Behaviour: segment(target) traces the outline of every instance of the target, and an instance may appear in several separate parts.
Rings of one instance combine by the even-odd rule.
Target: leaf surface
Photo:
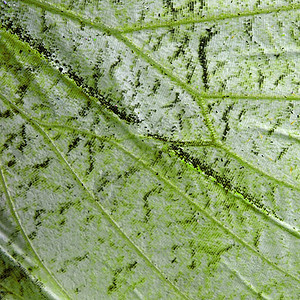
[[[299,211],[300,186],[299,153],[300,130],[299,81],[299,3],[291,1],[247,1],[230,3],[218,1],[58,1],[50,2],[27,0],[1,3],[0,54],[0,73],[2,85],[0,94],[1,240],[0,291],[4,298],[39,299],[207,299],[298,299],[300,278]]]

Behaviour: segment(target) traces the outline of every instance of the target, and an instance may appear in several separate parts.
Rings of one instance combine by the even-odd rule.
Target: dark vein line
[[[286,231],[295,237],[299,239],[300,238],[300,234],[299,230],[287,223],[276,218],[272,212],[266,209],[262,209],[257,206],[250,201],[240,193],[234,189],[230,190],[225,187],[220,183],[216,181],[216,180],[213,176],[209,176],[199,169],[196,169],[192,164],[188,163],[180,158],[179,158],[183,163],[187,164],[191,167],[197,172],[204,176],[218,186],[222,188],[222,190],[228,192],[232,197],[236,198],[241,201],[243,201],[246,205],[250,206],[253,210],[261,215],[265,218],[273,223],[273,224]],[[179,156],[175,153],[172,154],[177,157]]]
[[[237,155],[236,153],[231,151],[225,146],[217,142],[211,141],[199,141],[201,142],[195,141],[196,142],[190,141],[171,141],[163,137],[151,136],[147,137],[158,140],[162,142],[184,146],[196,146],[200,147],[207,146],[218,148],[218,147],[225,151],[227,154],[232,156],[244,166],[254,170],[256,172],[267,177],[271,180],[277,182],[275,183],[280,183],[290,188],[297,189],[297,187],[286,182],[280,180],[266,173],[261,170]],[[216,184],[220,185],[224,190],[228,190],[233,197],[240,199],[245,203],[251,207],[257,212],[258,212],[277,226],[285,230],[297,238],[300,238],[300,232],[296,228],[285,222],[275,217],[272,212],[263,210],[258,207],[249,201],[242,195],[235,190],[229,190],[225,188],[222,184],[218,183]],[[207,177],[205,173],[201,171],[201,174]],[[192,166],[198,173],[200,171]],[[214,181],[216,179],[211,179]],[[186,163],[185,161],[182,162]]]
[[[163,136],[154,135],[150,135],[144,136],[141,135],[140,137],[159,141],[163,143],[171,144],[175,145],[184,146],[206,147],[213,147],[215,146],[214,141],[210,140],[198,139],[195,141],[187,141],[175,140],[171,140]]]
[[[7,201],[12,215],[22,234],[27,244],[32,251],[39,263],[49,275],[54,284],[55,284],[67,298],[67,299],[71,299],[67,292],[44,263],[42,259],[37,252],[34,247],[27,235],[18,214],[12,198],[11,197],[8,189],[7,186],[2,167],[2,165],[0,165],[0,177],[1,181]],[[0,93],[0,98],[4,101],[7,99],[1,94]]]
[[[236,193],[234,192],[236,191],[229,191],[232,196],[236,198],[240,199],[245,203],[250,206],[253,210],[260,214],[265,218],[270,221],[275,225],[284,230],[288,232],[295,237],[299,239],[300,239],[300,234],[299,230],[295,229],[295,227],[294,227],[289,224],[285,222],[280,220],[274,216],[272,212],[266,212],[265,210],[261,209],[249,201],[243,196]]]
[[[241,101],[245,100],[262,101],[300,101],[300,97],[297,95],[291,95],[293,94],[287,95],[278,96],[264,95],[247,95],[239,94],[241,95],[236,94],[232,94],[224,92],[225,93],[209,93],[211,94],[205,93],[201,94],[202,97],[206,99],[222,99],[227,100],[225,99]]]
[[[0,93],[0,97],[3,101],[5,103],[10,106],[14,109],[19,112],[20,116],[27,121],[44,137],[45,141],[48,141],[48,144],[56,154],[58,158],[67,168],[77,182],[82,186],[88,197],[93,205],[96,204],[99,209],[103,215],[115,229],[132,248],[134,248],[137,253],[146,263],[151,269],[155,271],[160,278],[165,282],[178,294],[184,299],[190,299],[186,295],[181,292],[177,286],[173,284],[170,280],[166,278],[161,270],[156,266],[152,262],[143,252],[129,237],[113,219],[106,211],[102,205],[95,199],[93,195],[89,190],[84,183],[73,169],[64,156],[59,150],[53,141],[50,137],[40,126],[34,119],[30,117],[24,112],[9,100]]]
[[[300,280],[294,276],[290,274],[278,266],[263,255],[237,235],[226,226],[208,213],[207,211],[202,208],[191,198],[183,192],[175,185],[170,181],[162,175],[161,175],[154,169],[141,159],[137,157],[128,150],[122,146],[118,143],[111,140],[110,142],[134,159],[139,162],[147,169],[157,176],[167,185],[178,192],[179,194],[194,206],[213,222],[219,226],[224,231],[232,236],[243,245],[250,250],[259,256],[271,266],[279,271],[284,274],[290,277],[299,282]],[[54,151],[60,158],[68,167],[68,168],[76,178],[77,181],[83,186],[89,197],[95,201],[103,213],[117,230],[136,250],[149,264],[153,268],[159,273],[160,277],[167,281],[174,288],[181,293],[182,292],[168,280],[165,277],[161,271],[155,266],[152,263],[149,259],[131,240],[122,230],[118,225],[98,202],[96,202],[93,196],[72,168],[64,157],[62,153],[58,150],[56,146],[52,140],[47,134],[39,125],[39,124],[29,117],[21,110],[10,101],[4,98],[7,103],[20,113],[21,116],[27,120],[49,141],[50,145]],[[186,297],[185,295],[182,296]]]
[[[300,234],[299,231],[289,224],[276,218],[270,211],[266,212],[267,211],[261,209],[249,201],[242,195],[235,190],[229,190],[225,188],[222,184],[216,183],[214,178],[209,178],[213,176],[207,176],[204,172],[200,172],[201,175],[205,176],[205,178],[211,179],[214,183],[219,185],[222,189],[227,191],[235,198],[242,201],[252,208],[256,212],[260,214],[265,218],[273,223],[281,229],[285,230],[297,238],[300,238]],[[37,119],[33,118],[40,126],[47,128],[59,128],[72,131],[77,132],[84,134],[88,136],[94,137],[102,141],[104,140],[112,144],[112,140],[116,143],[120,143],[121,139],[112,139],[109,137],[96,135],[86,130],[82,130],[71,126],[57,124],[55,123],[49,123],[41,122]],[[158,139],[154,137],[150,136],[142,136],[142,135],[138,137],[142,138],[140,139],[148,138],[160,141],[164,143],[177,144],[184,146],[207,147],[218,147],[211,141],[205,141],[195,142],[191,141],[186,142],[178,141],[170,141],[166,139]],[[198,173],[200,171],[193,167]],[[176,157],[178,155],[174,154]],[[183,163],[187,164],[186,162]]]
[[[237,235],[226,226],[211,215],[190,197],[183,192],[175,185],[170,181],[151,167],[145,162],[141,159],[137,157],[124,147],[113,141],[111,141],[114,145],[142,164],[145,168],[152,172],[155,176],[159,177],[165,184],[169,186],[176,191],[180,195],[193,205],[196,209],[200,211],[208,218],[213,222],[217,224],[220,228],[233,237],[239,242],[247,248],[259,256],[262,260],[266,261],[269,265],[273,267],[282,273],[290,277],[299,282],[300,282],[300,279],[296,278],[294,275],[290,274],[278,266],[263,255]]]
[[[200,207],[196,202],[184,193],[172,183],[162,175],[158,174],[158,172],[141,159],[137,157],[128,150],[122,146],[117,142],[112,140],[107,141],[114,145],[134,159],[139,162],[147,169],[151,171],[152,173],[161,178],[162,182],[163,181],[174,189],[197,208],[199,210],[214,222],[222,229],[234,237],[242,244],[246,247],[250,249],[258,255],[269,264],[274,267],[274,268],[300,282],[300,280],[285,271],[276,265],[271,261],[264,256],[242,239],[240,238],[223,224],[213,217],[207,212]],[[293,231],[291,232],[294,236],[299,237],[299,233],[297,231],[295,236],[295,230],[291,230]],[[278,226],[278,220],[272,220],[276,222]],[[289,229],[285,226],[284,225],[285,229]],[[261,212],[259,209],[258,210]]]

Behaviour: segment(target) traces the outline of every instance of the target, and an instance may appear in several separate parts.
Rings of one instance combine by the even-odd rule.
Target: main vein
[[[169,284],[172,289],[186,299],[189,298],[181,292],[177,286],[167,279],[166,279],[164,275],[139,248],[126,234],[120,227],[111,217],[102,206],[93,196],[63,155],[49,136],[40,126],[36,121],[31,118],[24,112],[9,100],[0,94],[1,99],[10,106],[19,112],[20,116],[28,121],[35,129],[39,131],[56,154],[59,159],[63,162],[79,184],[83,187],[92,203],[92,204],[96,204],[106,218],[114,227],[119,233],[137,252],[154,271],[164,280]],[[159,178],[167,185],[174,190],[185,199],[199,211],[225,232],[235,238],[239,242],[275,269],[299,282],[300,282],[300,279],[282,269],[259,252],[253,247],[246,242],[225,225],[210,214],[189,196],[187,195],[168,179],[159,173],[140,158],[136,157],[135,155],[115,141],[111,140],[110,142],[134,159],[138,161],[153,174],[158,174]]]
[[[234,152],[218,141],[210,140],[199,140],[195,141],[174,141],[171,143],[183,146],[187,146],[191,145],[198,146],[203,146],[218,147],[223,150],[229,155],[237,159],[240,163],[248,168],[252,169],[262,175],[266,176],[271,180],[275,182],[279,183],[287,187],[297,189],[297,187],[289,183],[279,179],[266,173],[239,156]],[[286,230],[295,236],[299,238],[299,232],[295,228],[288,224],[284,222],[272,217],[269,213],[267,214],[254,205],[250,204],[252,208],[258,211],[262,214],[267,217],[273,222],[277,225]],[[74,85],[78,93],[84,97],[91,100],[99,105],[98,101],[92,97],[85,94],[74,82],[63,76],[57,70],[52,67],[51,70],[58,76],[67,84]],[[63,127],[70,130],[76,130],[81,133],[99,138],[99,136],[93,134],[86,130],[75,129],[71,126],[69,129],[67,125],[55,124],[51,124],[52,126],[59,127]],[[109,111],[102,111],[109,114],[109,118],[113,118],[113,120],[119,124],[125,129],[122,122],[113,114]],[[169,141],[163,137],[151,136],[141,137],[159,140],[167,143],[171,141]],[[32,84],[42,99],[44,97],[37,83],[32,80]],[[126,129],[126,131],[130,137],[137,138],[134,134],[130,132]],[[35,120],[41,125],[47,126],[47,124]],[[15,66],[18,62],[14,59],[13,63]],[[103,139],[109,139],[113,137],[101,137]],[[235,196],[235,191],[229,191]],[[248,203],[246,199],[242,198],[242,200]],[[13,37],[8,36],[9,40]],[[16,46],[14,43],[12,46]],[[223,188],[225,187],[221,185]]]

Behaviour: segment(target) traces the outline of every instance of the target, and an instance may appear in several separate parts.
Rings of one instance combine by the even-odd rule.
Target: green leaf
[[[8,299],[299,299],[300,265],[299,223],[300,175],[299,162],[300,126],[299,35],[300,5],[295,1],[174,1],[170,0],[142,1],[59,1],[25,0],[21,1],[2,1],[0,15],[0,73],[1,79],[0,104],[0,197],[0,298]]]

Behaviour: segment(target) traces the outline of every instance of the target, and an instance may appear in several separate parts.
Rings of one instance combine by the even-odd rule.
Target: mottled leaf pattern
[[[189,1],[156,0],[134,1],[111,0],[95,1],[59,1],[25,0],[21,1],[1,1],[0,52],[0,179],[1,183],[0,230],[0,299],[300,299],[300,234],[299,227],[300,171],[299,167],[300,115],[299,3],[295,1]]]

